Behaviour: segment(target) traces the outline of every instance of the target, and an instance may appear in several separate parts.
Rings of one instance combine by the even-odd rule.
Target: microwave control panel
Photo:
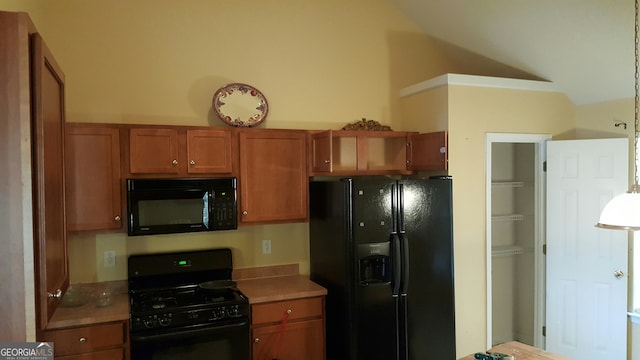
[[[212,227],[215,230],[222,230],[237,229],[237,219],[236,212],[237,206],[235,189],[223,190],[217,189],[213,191],[213,201],[212,218],[213,222]]]

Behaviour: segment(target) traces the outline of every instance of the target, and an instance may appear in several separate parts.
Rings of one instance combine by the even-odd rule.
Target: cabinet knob
[[[292,310],[291,309],[287,309],[289,310],[286,310],[286,312],[288,315],[292,314]]]
[[[248,213],[246,210],[242,212],[242,215],[247,215]]]
[[[86,343],[87,339],[85,337],[81,337],[79,340],[80,343]]]
[[[178,163],[178,162],[175,158],[172,162],[172,163],[175,167]]]
[[[194,165],[197,163],[193,160],[190,160],[190,165]]]
[[[259,338],[255,338],[254,341],[254,343],[257,343],[261,340]]]
[[[114,220],[118,222],[122,220],[121,219],[120,215],[116,215],[114,218]]]
[[[445,154],[446,152],[446,147],[440,147],[439,151],[440,153],[441,154]]]
[[[330,162],[330,160],[324,160],[325,165],[326,164],[329,164]]]
[[[62,297],[62,293],[61,289],[57,289],[55,293],[47,293],[47,297],[51,299],[60,299]]]

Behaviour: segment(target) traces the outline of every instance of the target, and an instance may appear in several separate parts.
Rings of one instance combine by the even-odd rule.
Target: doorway
[[[502,134],[488,133],[487,138],[486,180],[487,218],[486,222],[487,234],[487,347],[510,341],[517,341],[544,349],[544,338],[541,333],[544,322],[545,287],[543,246],[544,242],[544,200],[545,178],[543,169],[545,158],[545,144],[552,136],[536,134]]]

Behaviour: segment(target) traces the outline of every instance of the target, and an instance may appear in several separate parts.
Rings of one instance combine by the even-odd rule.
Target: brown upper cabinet
[[[447,170],[447,132],[438,132],[421,134],[412,132],[380,131],[363,131],[330,130],[312,133],[309,148],[309,155],[311,162],[311,175],[373,175],[408,174],[419,171],[442,170]]]
[[[68,231],[100,230],[120,229],[122,225],[122,191],[120,145],[120,128],[111,126],[76,123],[67,123],[65,144],[66,148],[65,155],[66,183],[67,227]]]
[[[131,127],[129,131],[128,172],[132,177],[143,177],[147,175],[164,177],[171,176],[183,177],[198,176],[209,174],[231,174],[233,169],[232,162],[232,139],[231,129],[171,127]]]
[[[307,217],[308,180],[306,150],[306,131],[296,130],[250,129],[242,129],[238,131],[240,173],[239,178],[239,214],[240,222],[244,224],[304,221]]]

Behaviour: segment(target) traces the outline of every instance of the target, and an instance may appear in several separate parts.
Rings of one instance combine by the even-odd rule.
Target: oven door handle
[[[206,334],[219,334],[231,330],[235,330],[243,327],[248,326],[248,321],[243,321],[245,322],[219,326],[208,326],[204,328],[190,329],[185,329],[183,330],[177,329],[160,334],[146,335],[131,334],[131,340],[138,342],[148,342],[168,340],[176,340],[182,338]]]

